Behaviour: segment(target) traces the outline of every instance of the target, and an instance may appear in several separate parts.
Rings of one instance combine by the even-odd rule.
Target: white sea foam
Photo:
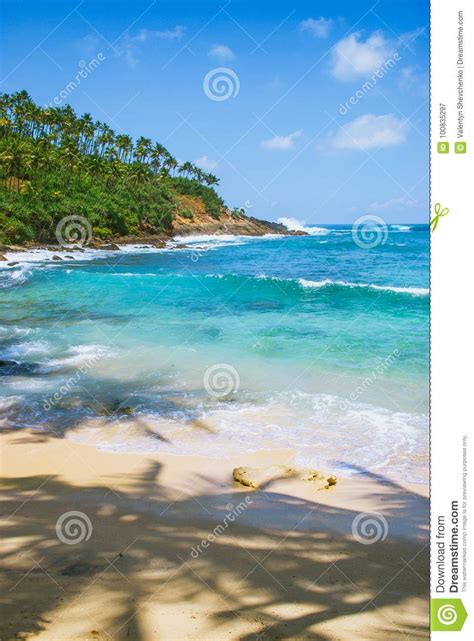
[[[132,419],[104,424],[107,438],[103,439],[97,429],[74,433],[74,439],[90,438],[95,430],[98,448],[116,451],[159,451],[177,455],[221,456],[222,451],[233,456],[268,449],[291,449],[295,452],[296,464],[334,471],[343,470],[346,474],[357,473],[356,466],[374,472],[391,473],[412,481],[426,481],[426,465],[422,461],[418,467],[412,464],[408,474],[406,468],[414,451],[420,454],[420,462],[428,446],[427,438],[428,420],[426,415],[391,411],[374,405],[348,402],[341,398],[330,394],[312,394],[296,391],[268,395],[253,394],[248,398],[241,397],[230,403],[198,402],[188,409],[184,407],[164,416],[159,412],[140,412],[138,424]],[[196,417],[210,428],[209,432],[197,431],[189,428]],[[158,441],[147,436],[140,426],[147,425],[150,431],[161,435],[165,440]]]
[[[28,341],[23,343],[11,345],[3,350],[4,357],[14,359],[21,359],[25,357],[39,355],[48,354],[51,349],[50,345],[45,341]]]
[[[19,337],[26,336],[37,331],[32,328],[21,328],[13,326],[0,326],[0,339],[6,339],[14,337]]]
[[[407,225],[392,224],[391,226],[390,224],[391,229],[398,231],[409,231],[413,228],[411,226]]]
[[[18,406],[22,400],[22,396],[8,396],[10,397],[0,398],[0,413],[7,412],[14,408]]]
[[[169,243],[169,249],[175,251],[207,251],[221,248],[229,246],[236,246],[245,244],[254,240],[268,239],[268,236],[262,236],[254,237],[242,235],[220,234],[213,235],[205,234],[197,234],[188,236],[175,236]],[[178,246],[183,244],[183,247]]]
[[[47,361],[47,365],[55,367],[62,366],[79,366],[93,361],[111,354],[110,348],[97,344],[85,344],[67,348],[65,356]]]
[[[357,283],[342,281],[335,281],[328,279],[324,279],[320,281],[315,281],[303,279],[299,279],[299,282],[302,287],[309,288],[321,288],[331,286],[335,286],[355,288],[366,288],[374,290],[387,291],[398,293],[403,293],[415,296],[429,296],[429,288],[409,287],[404,287],[388,285],[381,285],[362,283]]]
[[[27,281],[32,272],[32,265],[16,265],[18,266],[4,267],[2,265],[0,272],[0,288],[4,289],[20,285]],[[6,256],[8,261],[10,259]]]
[[[293,231],[301,231],[306,233],[310,235],[325,235],[329,234],[331,230],[315,226],[309,226],[303,221],[293,218],[282,217],[277,220],[277,222],[285,226],[288,230]]]

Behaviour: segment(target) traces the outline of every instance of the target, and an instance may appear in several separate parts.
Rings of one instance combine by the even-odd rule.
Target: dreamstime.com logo
[[[383,78],[401,59],[401,57],[397,51],[393,56],[388,58],[373,74],[371,78],[366,81],[344,104],[341,103],[339,107],[339,113],[344,116],[351,110],[352,106],[354,106],[372,90],[376,86],[377,82]]]
[[[467,617],[467,612],[461,599],[453,598],[454,599],[431,599],[431,631],[460,631],[462,628]]]
[[[61,385],[52,395],[43,402],[43,408],[46,412],[50,410],[63,400],[65,396],[71,392],[76,386],[80,384],[83,375],[86,375],[99,361],[107,352],[101,347],[99,347],[93,354],[92,353],[85,363],[78,367],[74,374],[68,378],[66,382]]]
[[[386,539],[388,532],[388,523],[384,516],[378,513],[371,512],[369,513],[360,513],[353,519],[352,526],[352,535],[356,541],[364,545],[370,545]]]
[[[57,538],[63,543],[69,545],[77,544],[90,539],[92,532],[92,525],[91,521],[87,515],[80,511],[69,511],[62,514],[58,519],[55,526]]]
[[[191,552],[191,556],[195,559],[199,557],[220,535],[224,533],[231,524],[252,504],[252,499],[248,496],[235,507],[231,504],[226,505],[227,512],[223,520],[210,532],[206,538],[202,540],[198,545],[192,548]]]
[[[238,76],[232,69],[224,67],[218,67],[209,71],[204,78],[203,83],[203,88],[204,92],[209,99],[220,102],[228,100],[230,98],[235,98],[239,94],[240,88],[240,81]]]
[[[387,225],[383,219],[374,215],[366,215],[360,217],[354,221],[352,228],[352,237],[355,244],[361,248],[366,249],[370,249],[385,243],[388,237],[388,229]]]
[[[84,216],[78,215],[71,215],[62,218],[56,227],[55,233],[58,243],[65,248],[70,248],[74,246],[78,246],[82,247],[88,244],[92,238],[92,228],[89,222]]]
[[[231,365],[224,363],[219,363],[211,366],[205,371],[203,379],[204,388],[209,395],[214,398],[223,398],[228,397],[237,392],[240,386],[240,378],[236,369]]]
[[[339,401],[339,408],[344,411],[347,410],[351,402],[357,401],[378,379],[381,376],[390,368],[401,355],[400,350],[394,349],[391,353],[372,370],[369,375],[365,377],[357,387],[346,398]]]
[[[52,99],[47,107],[56,107],[62,104],[80,85],[87,78],[105,61],[106,57],[102,52],[98,52],[97,56],[88,61],[84,60],[80,60],[78,64],[79,69],[74,78],[69,81],[58,94]]]

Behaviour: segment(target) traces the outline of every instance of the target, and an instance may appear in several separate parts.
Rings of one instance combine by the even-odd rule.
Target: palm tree
[[[178,170],[180,174],[184,174],[185,177],[189,178],[189,177],[193,171],[193,165],[191,162],[187,161],[188,162],[185,162],[181,165],[180,166]]]

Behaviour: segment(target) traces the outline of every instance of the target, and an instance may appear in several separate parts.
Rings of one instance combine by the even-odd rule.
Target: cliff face
[[[182,208],[175,214],[173,224],[173,234],[182,236],[200,234],[226,234],[256,236],[268,234],[307,235],[303,232],[291,232],[283,225],[258,219],[240,214],[235,214],[228,211],[222,211],[219,219],[215,219],[207,213],[202,203],[199,199],[181,196],[180,201]]]

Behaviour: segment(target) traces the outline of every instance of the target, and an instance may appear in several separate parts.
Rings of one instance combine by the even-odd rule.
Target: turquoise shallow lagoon
[[[178,240],[165,250],[130,247],[118,252],[59,252],[64,261],[51,261],[51,251],[14,256],[20,264],[0,268],[0,332],[3,429],[19,429],[29,426],[96,442],[98,447],[120,450],[218,455],[279,447],[293,449],[300,464],[354,473],[356,467],[406,481],[427,481],[428,469],[429,230],[427,226],[392,225],[382,243],[367,249],[355,243],[349,226],[317,227],[309,237],[195,237]]]

